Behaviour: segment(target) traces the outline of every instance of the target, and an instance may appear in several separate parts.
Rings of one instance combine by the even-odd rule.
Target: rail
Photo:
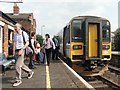
[[[120,89],[120,85],[119,85],[116,83],[107,78],[103,76],[97,76],[100,77],[102,79],[103,79],[108,82],[112,85],[113,85],[118,88]]]
[[[110,63],[112,65],[118,68],[120,68],[120,63],[119,65],[120,61],[120,51],[112,51],[112,57]]]

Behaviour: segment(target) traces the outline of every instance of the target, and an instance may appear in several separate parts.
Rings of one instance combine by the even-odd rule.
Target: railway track
[[[107,90],[105,89],[111,90],[115,90],[113,89],[117,90],[120,90],[120,69],[112,66],[107,67],[110,69],[103,74],[104,75],[94,76],[82,76],[88,83],[96,89],[99,90]]]
[[[99,89],[103,89],[101,90],[105,89],[106,90],[106,89],[111,90],[117,89],[118,90],[120,89],[120,69],[112,66],[109,66],[109,71],[105,72],[105,74],[97,76],[89,77],[85,77],[85,80],[89,82],[89,84],[91,84],[94,88]]]
[[[110,65],[109,65],[108,69],[110,70],[108,71],[102,76],[100,77],[106,79],[108,81],[110,81],[108,82],[114,85],[119,88],[120,88],[120,68],[114,67]]]
[[[106,89],[111,90],[115,90],[113,89],[118,90],[120,89],[120,86],[114,82],[113,82],[110,80],[102,76],[93,76],[91,77],[83,77],[87,82],[97,90],[108,90]]]
[[[114,67],[110,65],[108,66],[110,67],[108,67],[111,72],[114,72],[118,74],[119,76],[120,74],[120,68]]]
[[[120,89],[120,85],[119,85],[111,80],[110,80],[107,78],[103,76],[98,76],[97,78],[101,80],[107,84],[110,84],[108,85],[112,88]]]

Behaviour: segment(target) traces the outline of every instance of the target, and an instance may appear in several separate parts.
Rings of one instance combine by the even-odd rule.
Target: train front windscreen
[[[73,20],[72,25],[71,35],[72,37],[72,42],[78,42],[82,41],[82,27],[81,22],[82,24],[81,20]]]
[[[103,42],[110,42],[110,23],[107,21],[103,21],[102,24],[102,34]]]

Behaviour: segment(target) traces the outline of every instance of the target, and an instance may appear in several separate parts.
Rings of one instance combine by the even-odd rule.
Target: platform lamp
[[[43,34],[43,27],[45,27],[45,25],[42,25],[41,28],[41,37]]]

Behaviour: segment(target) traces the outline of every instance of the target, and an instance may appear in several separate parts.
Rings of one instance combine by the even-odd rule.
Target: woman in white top
[[[52,40],[51,38],[50,40],[50,35],[48,34],[46,34],[45,37],[46,38],[43,42],[43,47],[45,48],[47,61],[47,65],[49,66],[50,65],[50,61],[52,49],[55,49],[55,46],[53,41]]]

